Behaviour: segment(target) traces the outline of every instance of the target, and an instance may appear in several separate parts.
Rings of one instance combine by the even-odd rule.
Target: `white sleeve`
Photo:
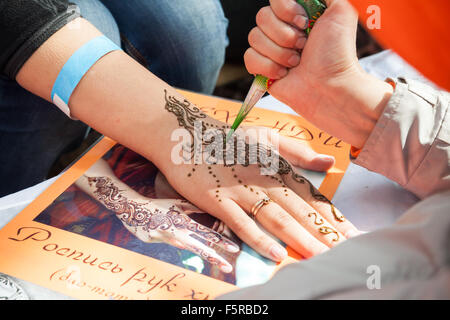
[[[371,170],[379,173],[393,180],[422,198],[426,198],[412,207],[392,226],[349,239],[321,255],[286,266],[276,273],[273,278],[264,284],[243,289],[224,295],[220,299],[351,299],[414,299],[431,298],[450,299],[450,126],[449,97],[447,93],[438,91],[415,81],[399,79],[394,93],[372,133],[355,162]]]
[[[398,183],[406,189],[416,194],[420,199],[435,193],[450,189],[450,114],[449,107],[450,101],[448,93],[436,90],[418,81],[399,78],[396,82],[396,88],[393,95],[387,105],[372,132],[354,163],[381,174]]]

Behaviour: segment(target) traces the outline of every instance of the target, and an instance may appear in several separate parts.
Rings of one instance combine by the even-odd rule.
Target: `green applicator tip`
[[[230,138],[233,134],[235,130],[232,128],[231,128],[226,137],[225,143],[226,142],[228,142]]]

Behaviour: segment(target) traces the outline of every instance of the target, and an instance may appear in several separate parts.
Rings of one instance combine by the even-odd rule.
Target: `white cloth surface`
[[[60,176],[55,177],[31,187],[7,196],[0,198],[0,229],[4,226],[26,207],[30,203],[50,185]],[[71,299],[71,298],[54,291],[24,280],[19,279],[15,277],[9,276],[10,280],[18,284],[25,292],[30,299],[43,300],[60,300]],[[2,257],[2,259],[7,259],[7,257]]]

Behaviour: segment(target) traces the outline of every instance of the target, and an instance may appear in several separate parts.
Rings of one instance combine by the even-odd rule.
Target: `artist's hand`
[[[232,266],[215,250],[219,248],[228,252],[235,253],[239,251],[239,247],[234,243],[221,234],[192,220],[188,214],[194,212],[203,212],[187,201],[178,199],[150,199],[136,192],[117,178],[104,160],[100,159],[81,177],[76,181],[76,185],[108,209],[114,212],[126,228],[140,240],[146,242],[162,242],[170,244],[179,248],[191,251],[210,263],[218,266],[223,272],[228,273],[232,271]],[[196,239],[203,239],[204,243]]]
[[[275,97],[288,105],[319,128],[359,148],[363,146],[392,93],[392,86],[365,73],[359,65],[356,53],[356,35],[358,18],[356,12],[346,0],[327,0],[327,10],[316,22],[307,39],[304,30],[307,25],[304,9],[293,0],[270,0],[271,5],[260,10],[256,17],[257,26],[249,34],[250,47],[246,52],[244,58],[248,71],[253,74],[261,74],[273,79],[280,79],[273,84],[269,91]]]
[[[307,258],[320,253],[352,236],[358,234],[357,230],[307,179],[298,174],[286,159],[279,157],[279,163],[274,162],[275,172],[271,175],[263,175],[261,171],[264,165],[260,158],[252,158],[260,151],[265,155],[270,150],[275,150],[270,146],[274,141],[273,137],[260,144],[257,150],[252,148],[256,146],[250,139],[231,156],[232,164],[214,163],[214,157],[208,158],[212,149],[219,152],[222,147],[221,141],[226,131],[224,124],[203,115],[192,108],[184,114],[189,106],[174,101],[174,111],[180,123],[188,123],[181,118],[186,114],[192,121],[197,117],[202,118],[204,129],[211,128],[218,134],[218,138],[213,140],[204,139],[202,149],[196,155],[204,160],[200,163],[194,163],[195,155],[188,164],[173,165],[173,162],[157,163],[169,182],[177,192],[200,208],[221,220],[236,233],[236,235],[262,255],[276,261],[286,258],[286,250],[273,238],[278,238]],[[294,162],[308,168],[329,167],[333,162],[327,157],[321,157],[301,144],[287,138],[281,138],[279,142],[279,150],[288,158]],[[271,198],[270,202],[261,207],[253,220],[251,212],[253,206],[260,200],[267,197]],[[238,130],[235,134],[240,137],[246,133]],[[255,138],[258,134],[245,136]],[[246,128],[247,133],[251,130]]]

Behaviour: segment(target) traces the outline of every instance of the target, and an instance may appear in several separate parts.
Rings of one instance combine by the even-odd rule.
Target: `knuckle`
[[[314,243],[312,242],[308,244],[303,248],[302,253],[305,257],[305,258],[309,258],[322,253],[326,252],[329,248],[325,245],[317,241],[317,243]]]
[[[280,54],[280,61],[281,59],[284,63],[288,64],[289,59],[294,55],[297,54],[294,51],[286,49],[284,49]]]
[[[274,63],[271,63],[269,67],[267,72],[270,77],[274,79],[275,79],[279,78],[279,74],[280,74],[283,68],[278,65]]]
[[[294,30],[289,27],[286,29],[283,36],[281,37],[280,38],[280,45],[284,47],[293,48],[296,44],[297,40],[299,36],[298,35]]]
[[[268,6],[261,8],[256,15],[256,21],[257,25],[261,25],[267,23],[271,12],[271,8]]]
[[[252,48],[248,48],[244,53],[244,61],[246,61],[250,59],[251,59],[251,52]]]
[[[232,228],[234,232],[238,235],[240,235],[246,233],[248,229],[248,226],[247,219],[241,218],[236,218],[233,220],[233,224]]]
[[[249,32],[248,37],[248,41],[250,45],[250,46],[254,46],[254,45],[258,38],[258,34],[259,32],[258,27],[255,27]]]
[[[268,237],[262,234],[257,236],[253,239],[254,247],[256,248],[260,248],[258,249],[265,250],[268,246]]]
[[[244,62],[247,69],[249,73],[254,74],[256,70],[254,70],[254,57],[252,53],[252,49],[250,48],[249,48],[245,51],[244,56]]]
[[[282,231],[286,229],[288,226],[292,224],[292,217],[288,214],[284,212],[280,212],[280,211],[276,213],[275,213],[273,217],[272,216],[272,221],[274,228],[275,228]]]
[[[290,17],[292,17],[292,7],[289,2],[290,1],[278,1],[278,5],[276,5],[276,13],[278,17],[285,20],[289,20]]]

